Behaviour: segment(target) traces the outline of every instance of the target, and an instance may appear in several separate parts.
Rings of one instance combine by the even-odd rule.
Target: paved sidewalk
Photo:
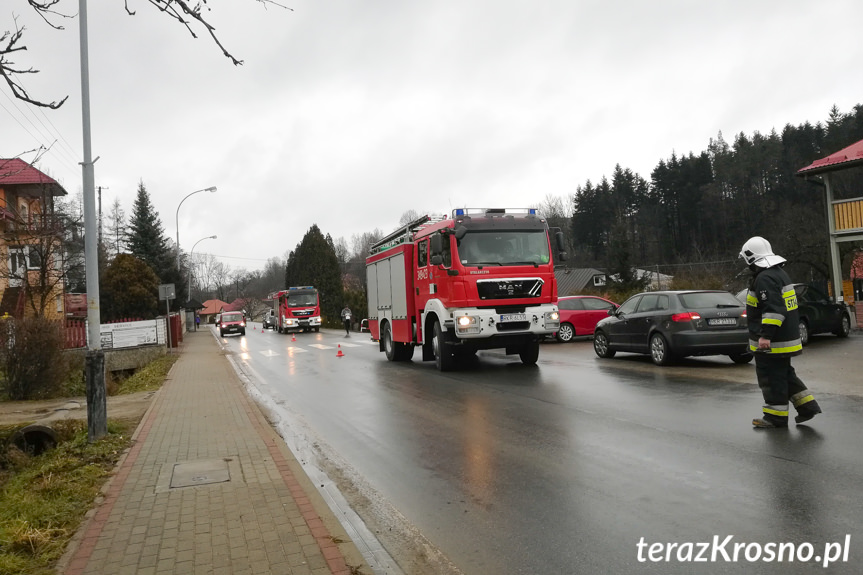
[[[99,505],[80,529],[57,570],[68,575],[258,574],[369,575],[373,573],[279,436],[270,427],[260,410],[248,396],[209,330],[187,333],[179,358],[136,431],[134,445],[120,463]]]

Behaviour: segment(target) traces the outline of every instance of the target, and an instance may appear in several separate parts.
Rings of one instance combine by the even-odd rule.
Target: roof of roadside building
[[[201,315],[204,315],[220,313],[220,311],[227,311],[229,304],[221,300],[216,299],[212,299],[204,302],[203,303],[204,308],[200,312]]]
[[[814,161],[809,165],[797,171],[798,176],[814,175],[863,165],[863,139],[841,150],[827,156]]]
[[[598,275],[604,277],[606,272],[593,268],[567,268],[555,270],[555,276],[558,286],[558,296],[577,295],[587,287],[594,287],[593,278]]]
[[[10,159],[0,159],[0,187],[8,185],[48,185],[52,190],[52,195],[67,195],[66,190],[55,180],[30,164],[19,158],[14,158]]]

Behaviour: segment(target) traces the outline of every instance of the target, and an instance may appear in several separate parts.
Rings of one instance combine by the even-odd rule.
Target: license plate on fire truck
[[[514,313],[510,314],[500,314],[500,323],[511,322],[520,322],[527,321],[527,316],[523,313]]]

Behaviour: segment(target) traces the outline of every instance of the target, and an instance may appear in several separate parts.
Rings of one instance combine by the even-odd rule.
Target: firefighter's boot
[[[805,390],[792,396],[790,399],[798,413],[795,417],[795,422],[799,424],[808,421],[818,414],[822,413],[820,406],[808,390]]]
[[[775,422],[770,420],[766,418],[756,418],[752,420],[752,424],[754,429],[779,429],[788,427],[787,421],[783,423],[781,422]]]
[[[756,418],[751,421],[754,428],[761,429],[788,428],[788,405],[773,405],[769,404],[763,406],[763,413],[761,418]]]

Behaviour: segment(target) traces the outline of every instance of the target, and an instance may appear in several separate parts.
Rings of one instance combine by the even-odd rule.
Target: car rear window
[[[686,309],[703,309],[721,307],[742,307],[742,303],[729,292],[697,292],[693,293],[686,293],[679,296],[681,302]]]
[[[238,313],[224,313],[221,318],[223,322],[234,321],[242,321],[242,314]]]
[[[584,309],[580,299],[559,299],[558,306],[560,310],[570,311],[575,310],[579,310]]]
[[[612,304],[603,300],[598,298],[588,297],[581,300],[583,305],[586,310],[607,310],[612,308]]]

